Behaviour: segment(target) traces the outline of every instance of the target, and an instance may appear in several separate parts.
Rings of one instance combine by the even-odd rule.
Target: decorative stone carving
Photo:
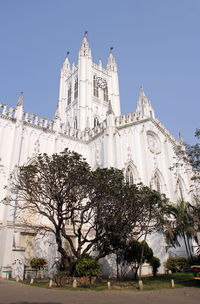
[[[151,152],[155,154],[159,154],[161,151],[161,143],[159,138],[157,134],[154,132],[150,130],[148,130],[147,133],[147,137],[148,147]]]

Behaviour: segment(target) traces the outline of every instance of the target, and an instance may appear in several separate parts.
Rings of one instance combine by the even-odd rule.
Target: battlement
[[[140,120],[140,113],[138,112],[134,112],[132,113],[123,115],[116,117],[115,121],[116,127],[121,127],[132,123]]]

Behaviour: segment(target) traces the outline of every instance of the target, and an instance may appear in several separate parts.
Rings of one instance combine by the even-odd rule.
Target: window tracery
[[[161,193],[161,184],[160,179],[157,173],[155,173],[154,178],[154,182],[155,190]]]
[[[127,183],[131,185],[135,182],[134,181],[133,175],[134,177],[133,171],[130,165],[129,165],[126,170],[125,178],[126,182]]]

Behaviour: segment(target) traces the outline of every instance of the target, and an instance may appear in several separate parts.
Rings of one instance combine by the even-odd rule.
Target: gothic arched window
[[[99,125],[99,121],[97,117],[95,117],[94,120],[94,127],[97,127]]]
[[[99,97],[99,90],[97,85],[96,76],[94,76],[93,79],[93,94],[95,97]]]
[[[74,129],[77,129],[77,117],[75,117],[74,122]]]
[[[104,101],[107,101],[108,103],[108,89],[107,84],[106,86],[103,90],[104,96]]]
[[[68,89],[68,95],[67,104],[69,105],[71,102],[71,84],[69,84]]]
[[[78,78],[76,78],[74,85],[74,98],[75,100],[78,96]]]
[[[155,173],[154,178],[154,182],[155,190],[161,193],[161,185],[159,177],[157,173]]]
[[[132,168],[130,167],[132,166],[128,166],[126,170],[125,178],[126,182],[126,183],[130,184],[130,185],[134,183],[133,172]]]

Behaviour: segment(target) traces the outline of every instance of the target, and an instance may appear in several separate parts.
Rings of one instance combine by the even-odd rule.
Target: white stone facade
[[[102,66],[101,60],[98,64],[93,63],[91,53],[86,34],[79,51],[78,66],[73,63],[71,67],[67,56],[61,69],[59,101],[53,121],[48,121],[35,115],[31,115],[24,110],[22,93],[16,106],[8,110],[5,104],[0,103],[0,201],[8,194],[4,187],[7,183],[10,174],[16,166],[30,163],[38,153],[46,153],[50,154],[63,151],[66,147],[79,153],[85,157],[92,168],[101,167],[115,167],[123,170],[126,179],[133,183],[142,182],[146,185],[151,185],[156,189],[166,194],[169,199],[174,202],[182,195],[189,201],[190,179],[186,171],[177,169],[176,175],[169,169],[174,163],[175,151],[179,143],[160,122],[156,117],[153,109],[142,88],[138,102],[136,112],[124,115],[120,114],[120,102],[117,65],[111,49],[106,70]],[[37,240],[31,232],[26,236],[21,227],[14,226],[14,217],[7,206],[0,204],[0,276],[5,276],[5,272],[17,260],[15,252],[22,251],[22,259],[24,259],[24,247],[25,249],[25,259],[27,254],[34,255],[38,252]],[[164,240],[156,236],[150,242],[154,250],[154,254],[165,260],[167,255]],[[45,254],[49,255],[51,250],[52,260],[57,252],[46,248]],[[27,247],[32,244],[32,249]]]

